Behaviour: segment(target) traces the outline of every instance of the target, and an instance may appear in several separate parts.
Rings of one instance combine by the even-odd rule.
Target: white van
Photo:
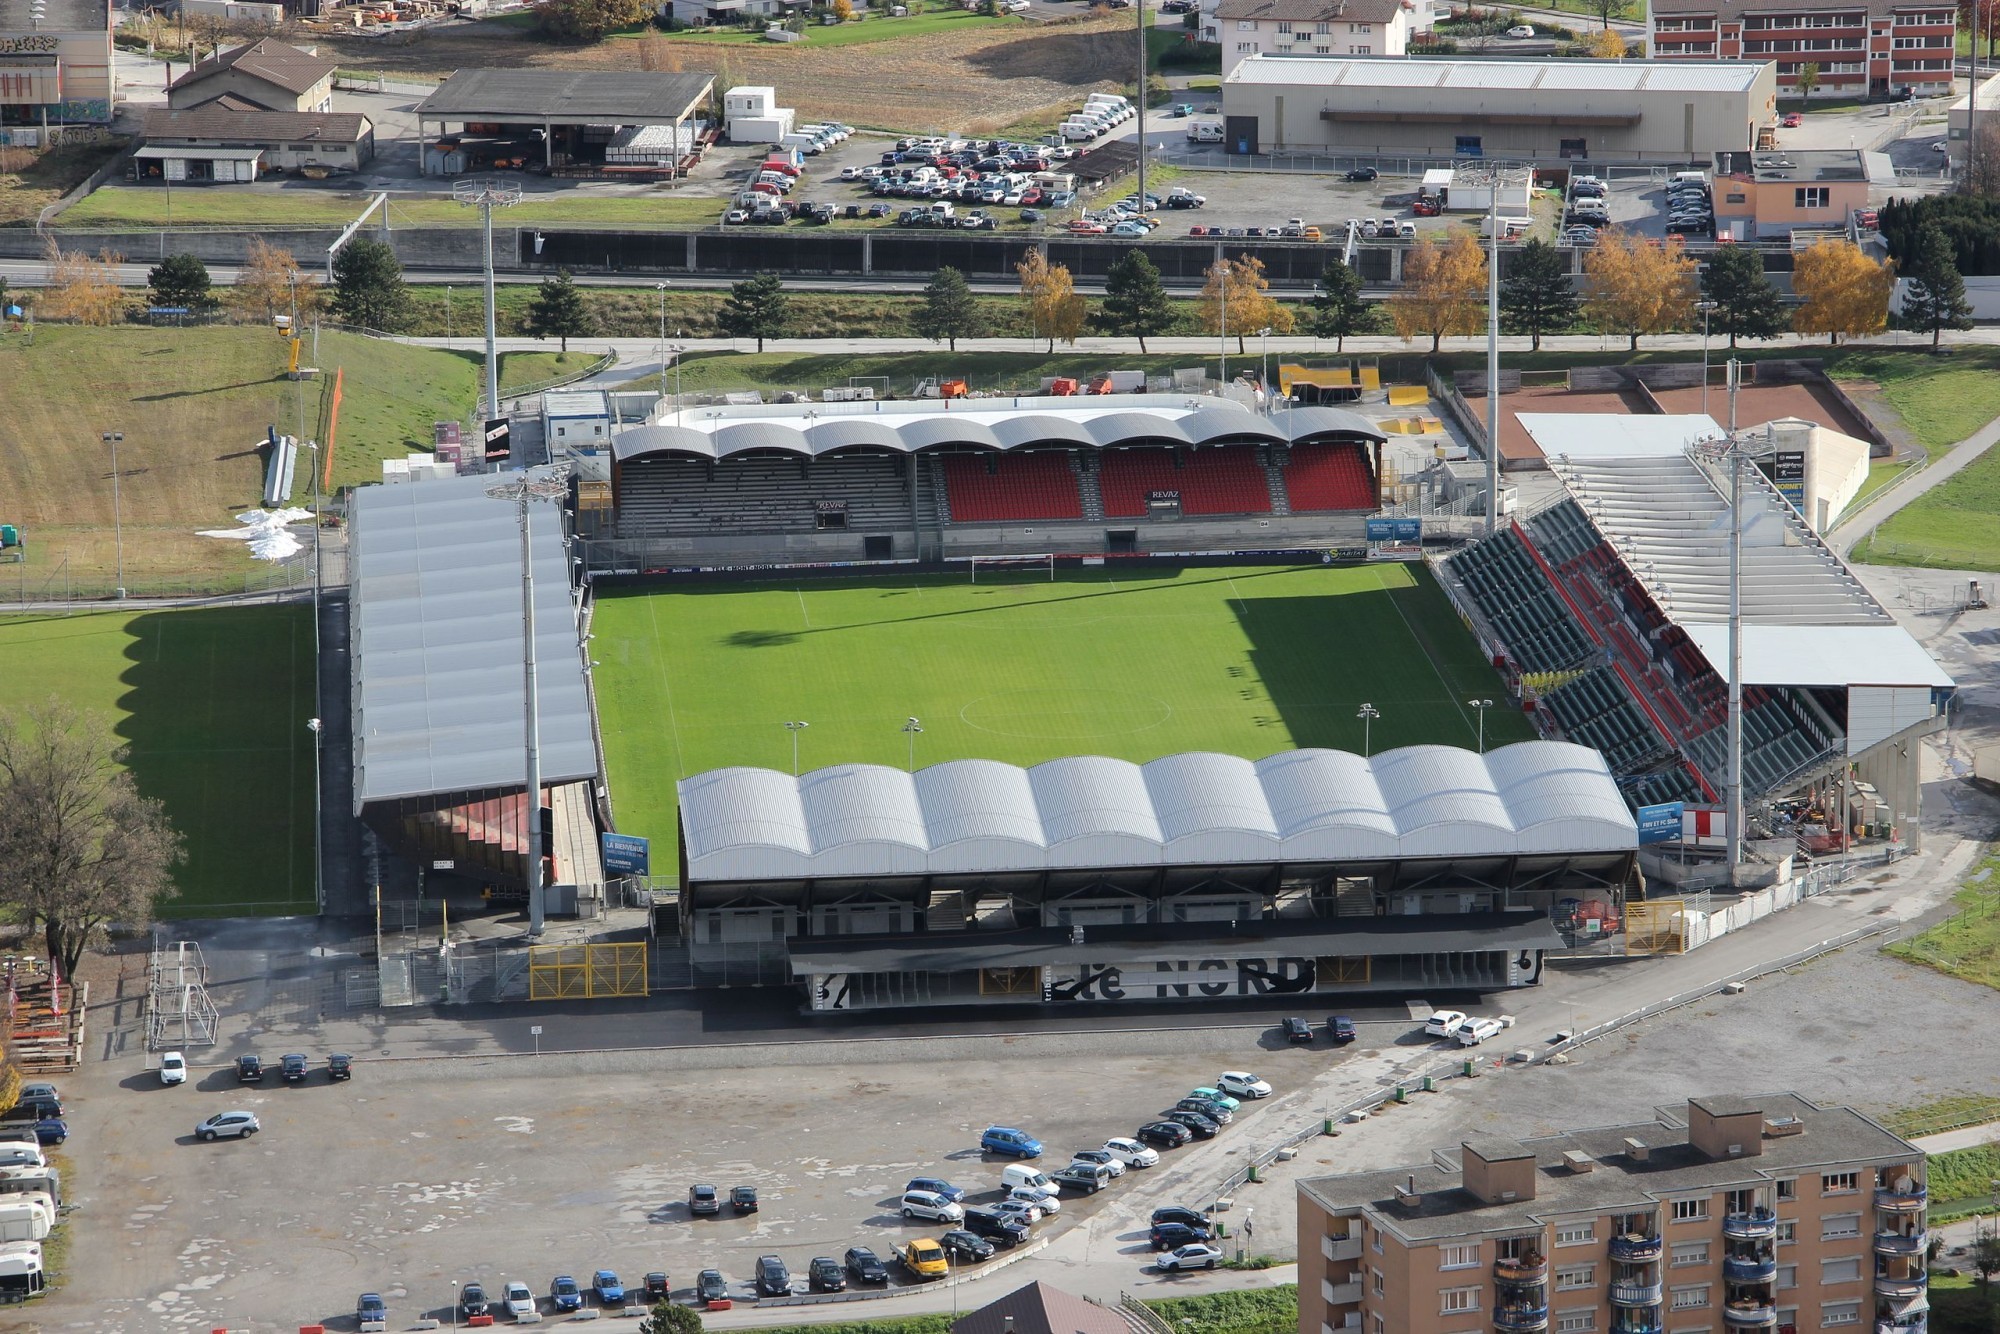
[[[1516,217],[1501,216],[1497,219],[1501,240],[1510,239],[1527,234],[1532,224],[1532,219],[1524,216]],[[1490,215],[1481,219],[1479,236],[1488,237],[1493,234],[1493,224],[1496,220]]]
[[[1120,121],[1134,114],[1131,104],[1124,96],[1102,93],[1093,93],[1086,96],[1085,108],[1101,107],[1113,114]]]
[[[1186,128],[1186,137],[1190,142],[1207,143],[1220,143],[1224,141],[1224,126],[1218,121],[1191,121]]]
[[[1071,142],[1087,142],[1099,136],[1101,130],[1094,123],[1075,119],[1064,121],[1058,129],[1063,138]]]
[[[1058,1190],[1048,1176],[1035,1167],[1025,1164],[1012,1164],[1003,1169],[1001,1183],[1004,1189],[1026,1188],[1053,1194]]]

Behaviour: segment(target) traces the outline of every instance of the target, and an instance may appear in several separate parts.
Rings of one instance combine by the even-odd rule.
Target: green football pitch
[[[20,709],[59,695],[76,707],[109,717],[142,794],[160,800],[183,840],[186,858],[175,874],[179,897],[159,906],[162,917],[311,913],[316,909],[313,875],[313,745],[306,721],[313,712],[313,632],[310,606],[256,606],[0,618],[0,709]]]
[[[1360,704],[1376,706],[1369,741],[1375,751],[1422,742],[1473,747],[1479,726],[1469,698],[1505,700],[1492,669],[1423,568],[1385,563],[1359,567],[1210,567],[1157,570],[1028,571],[858,580],[689,585],[601,594],[593,623],[598,705],[618,828],[672,844],[677,779],[734,764],[790,769],[795,722],[801,768],[856,762],[896,765],[925,765],[973,756],[1026,765],[1077,753],[1144,761],[1186,750],[1212,750],[1255,758],[1295,747],[1364,748]],[[1485,719],[1489,747],[1532,736],[1523,716],[1496,706]],[[921,734],[905,733],[907,719],[920,719]]]

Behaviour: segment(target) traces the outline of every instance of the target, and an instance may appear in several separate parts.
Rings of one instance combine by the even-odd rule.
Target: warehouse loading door
[[[1230,154],[1249,156],[1260,152],[1258,119],[1253,116],[1226,116],[1225,121],[1225,143]]]

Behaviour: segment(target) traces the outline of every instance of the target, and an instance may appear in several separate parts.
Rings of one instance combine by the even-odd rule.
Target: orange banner
[[[321,490],[330,493],[339,410],[342,398],[344,368],[337,368],[331,394],[323,459],[323,475],[321,481]]]

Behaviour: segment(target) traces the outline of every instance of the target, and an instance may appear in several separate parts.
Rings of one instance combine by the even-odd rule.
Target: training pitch
[[[158,907],[169,918],[315,912],[313,739],[306,722],[314,710],[313,630],[310,606],[291,605],[0,617],[0,706],[11,710],[38,705],[53,695],[109,719],[142,795],[160,800],[184,842],[185,860],[174,872],[179,896]]]
[[[734,764],[791,769],[795,738],[802,770],[855,761],[899,766],[931,764],[976,756],[1025,765],[1079,753],[1143,761],[1190,749],[1258,757],[1295,747],[1364,748],[1363,702],[1376,708],[1367,739],[1374,751],[1423,742],[1474,747],[1479,723],[1468,699],[1505,699],[1493,670],[1422,567],[1387,564],[1361,567],[1290,566],[1059,570],[1015,568],[978,575],[701,585],[600,594],[593,626],[599,711],[617,828],[672,844],[677,779]],[[1485,717],[1488,746],[1526,739],[1534,733],[1523,716],[1496,706]]]

